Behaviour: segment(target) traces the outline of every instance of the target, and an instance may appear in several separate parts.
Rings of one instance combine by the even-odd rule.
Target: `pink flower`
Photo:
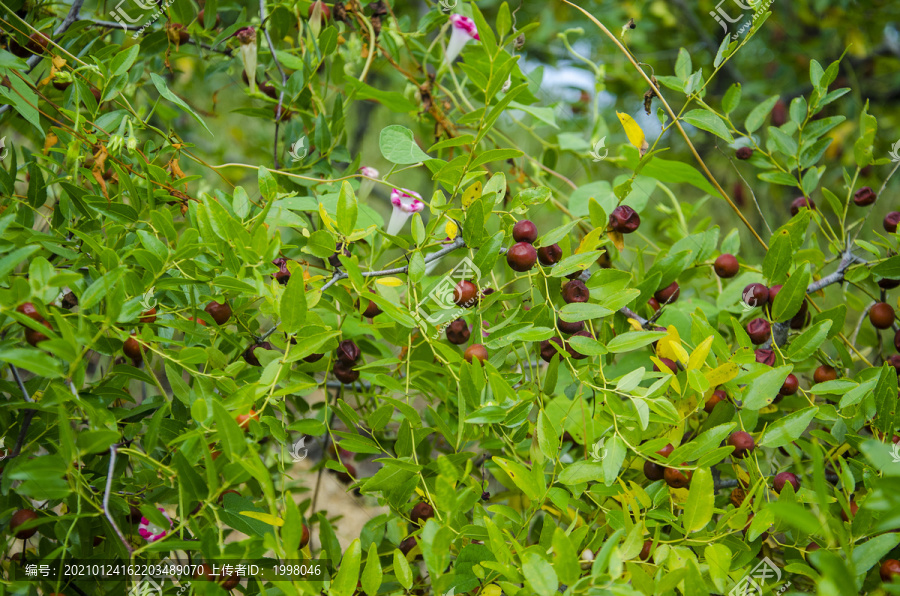
[[[480,40],[475,23],[471,18],[456,14],[450,15],[450,20],[452,27],[451,37],[448,43],[445,58],[447,64],[452,63],[457,57],[467,43],[472,40]]]
[[[172,525],[172,521],[165,512],[163,508],[158,507],[159,510],[169,523],[169,528],[162,528],[150,522],[146,517],[142,517],[140,522],[138,531],[139,535],[149,542],[157,541],[165,536]]]
[[[424,208],[424,204],[421,200],[421,196],[417,193],[413,191],[405,189],[400,190],[394,189],[391,194],[391,202],[393,206],[391,218],[388,225],[387,232],[390,235],[396,235],[400,230],[412,214],[421,212]]]
[[[373,178],[378,178],[380,174],[378,170],[372,167],[364,166],[359,169],[359,173],[366,177]]]

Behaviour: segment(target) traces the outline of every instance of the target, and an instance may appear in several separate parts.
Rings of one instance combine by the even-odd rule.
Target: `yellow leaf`
[[[377,284],[389,287],[397,287],[403,285],[403,281],[398,278],[394,277],[384,277],[376,280],[376,284]]]
[[[481,197],[483,189],[483,184],[479,181],[475,181],[464,193],[462,199],[462,205],[463,209],[467,209],[475,200]]]
[[[45,155],[49,154],[50,149],[57,144],[58,140],[58,136],[52,133],[46,135],[43,151],[44,156]]]
[[[485,596],[501,596],[502,592],[501,588],[495,584],[490,584],[481,590],[481,594]]]
[[[318,211],[321,218],[323,222],[330,231],[335,232],[334,223],[332,219],[328,214],[323,204],[319,203]]]
[[[632,327],[635,331],[641,331],[644,329],[643,328],[640,322],[635,319],[629,318],[627,321]]]
[[[711,335],[699,345],[690,356],[687,368],[688,370],[699,369],[705,362],[710,350],[713,338]]]
[[[240,515],[248,517],[261,521],[270,525],[279,527],[284,525],[284,521],[281,519],[264,512],[248,511],[240,511]]]
[[[713,370],[706,373],[707,380],[712,388],[723,384],[737,377],[740,371],[739,366],[733,363],[726,363]]]
[[[619,251],[623,251],[625,247],[624,242],[624,237],[621,233],[614,231],[610,230],[608,233],[609,237],[615,246]]]
[[[645,135],[638,123],[628,114],[617,112],[617,115],[625,131],[630,143],[639,149],[641,157],[649,147],[649,145],[646,140]]]
[[[602,243],[605,230],[601,228],[594,228],[589,234],[584,237],[575,252],[575,254],[579,254],[596,250]]]
[[[445,231],[446,235],[449,239],[454,240],[457,236],[459,231],[456,223],[451,220],[446,223],[445,227]]]
[[[657,344],[657,355],[662,358],[667,358],[684,363],[689,360],[685,351],[681,346],[681,340],[677,329],[671,324],[667,329],[667,336],[659,340]]]

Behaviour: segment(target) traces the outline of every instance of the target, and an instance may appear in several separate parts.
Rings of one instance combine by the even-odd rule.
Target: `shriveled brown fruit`
[[[344,384],[351,384],[358,380],[360,375],[359,371],[353,369],[353,365],[340,360],[334,362],[332,371],[337,379]]]
[[[550,266],[559,262],[562,257],[562,251],[558,244],[555,244],[537,249],[537,256],[542,266]]]
[[[410,513],[410,520],[414,523],[421,525],[423,525],[426,521],[434,516],[434,509],[428,502],[418,502],[412,509]]]
[[[446,329],[447,340],[456,345],[462,345],[468,342],[471,334],[465,319],[459,318],[449,324]]]
[[[564,301],[569,304],[574,303],[581,303],[588,302],[591,293],[583,281],[575,279],[568,282],[562,287],[562,296]]]

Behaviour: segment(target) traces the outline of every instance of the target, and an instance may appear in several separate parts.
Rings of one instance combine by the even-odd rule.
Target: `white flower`
[[[364,166],[358,170],[361,175],[371,178],[378,178],[380,175],[379,171],[372,167]]]
[[[400,190],[394,189],[391,194],[391,200],[393,207],[391,218],[388,225],[387,234],[392,235],[396,235],[401,229],[412,214],[420,212],[424,209],[424,204],[421,200],[421,196],[416,192],[405,189]]]
[[[480,40],[475,23],[472,19],[458,14],[454,14],[449,17],[452,25],[452,31],[450,40],[448,43],[445,58],[446,63],[449,64],[453,62],[467,43],[471,40]]]
[[[358,193],[358,197],[365,197],[369,195],[373,189],[375,184],[374,179],[378,179],[380,175],[379,171],[373,167],[363,166],[357,172],[363,176],[360,182],[360,185]]]

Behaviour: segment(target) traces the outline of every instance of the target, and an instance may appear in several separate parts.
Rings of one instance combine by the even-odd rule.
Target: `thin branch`
[[[33,418],[36,414],[37,410],[28,408],[24,412],[22,422],[22,426],[15,445],[10,457],[14,458],[18,456],[24,443],[29,428]],[[10,364],[12,373],[26,402],[33,402],[25,386],[18,373],[18,371],[14,365]]]
[[[259,1],[261,27],[274,62],[281,76],[282,82],[282,89],[279,94],[278,104],[276,109],[275,128],[273,155],[274,164],[276,171],[279,167],[278,156],[278,148],[279,128],[281,119],[284,94],[284,87],[287,82],[287,77],[278,59],[269,33],[266,26],[265,5],[265,0]]]
[[[117,525],[109,511],[109,499],[111,490],[112,478],[119,444],[115,444],[110,447],[110,462],[108,470],[107,478],[102,505],[103,511],[105,516],[113,528],[118,537],[130,555],[133,553],[133,549]]]
[[[714,483],[714,488],[717,492],[720,489],[740,487],[740,482],[736,479],[726,479]],[[825,474],[826,480],[833,483],[838,483],[840,480],[839,476],[832,474]],[[774,478],[774,474],[770,476],[766,476],[766,478]]]
[[[694,157],[709,180],[726,201],[762,247],[768,251],[767,243],[762,239],[727,193],[712,174],[682,126],[680,120],[666,100],[658,87],[635,60],[631,54],[613,34],[595,17],[588,11],[569,0],[562,1],[579,10],[601,29],[606,36],[616,45],[645,80],[661,102],[685,141]]]

